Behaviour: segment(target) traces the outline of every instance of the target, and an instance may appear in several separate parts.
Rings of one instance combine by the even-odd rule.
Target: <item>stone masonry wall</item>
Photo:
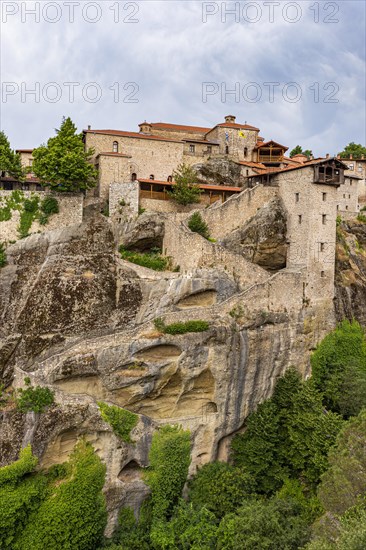
[[[109,214],[112,219],[120,222],[127,218],[130,218],[137,215],[139,210],[139,185],[137,181],[135,182],[115,182],[110,184],[109,195]]]
[[[82,193],[76,194],[67,193],[59,194],[51,194],[58,200],[59,206],[59,213],[51,215],[46,225],[41,225],[35,220],[31,226],[30,233],[41,233],[59,228],[82,223],[83,217],[83,205],[84,197]],[[6,242],[15,241],[19,239],[17,228],[19,224],[20,214],[17,210],[13,210],[11,220],[0,222],[0,242]],[[24,198],[29,198],[37,195],[41,200],[50,193],[43,191],[38,192],[22,191]],[[0,190],[0,207],[5,204],[2,198],[11,196],[12,191]]]
[[[278,194],[278,188],[259,185],[253,188],[245,190],[241,193],[230,197],[224,204],[216,203],[203,212],[203,217],[208,226],[212,237],[218,239],[226,235],[252,217],[257,211],[261,207]]]

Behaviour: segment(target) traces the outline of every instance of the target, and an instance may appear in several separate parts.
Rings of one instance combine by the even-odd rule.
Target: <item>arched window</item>
[[[132,182],[136,181],[137,177],[137,174],[136,173],[132,173],[131,176],[131,180]]]
[[[247,147],[244,147],[244,157],[247,157],[248,149]]]
[[[150,180],[154,180],[155,179],[153,174],[152,173],[149,177]]]
[[[229,154],[229,146],[226,146],[225,149],[225,153],[228,154]]]
[[[172,182],[172,177],[170,174],[167,179],[168,182]]]
[[[113,143],[113,151],[114,153],[118,153],[118,143],[119,142],[115,141]]]

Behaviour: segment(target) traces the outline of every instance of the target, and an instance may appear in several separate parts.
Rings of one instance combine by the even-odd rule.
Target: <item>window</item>
[[[299,226],[302,222],[302,215],[299,215],[298,218],[298,220]]]
[[[229,146],[226,146],[225,149],[225,153],[228,154],[229,154]]]
[[[325,277],[325,272],[323,271],[321,271],[321,276],[322,278]]]
[[[152,173],[149,177],[150,180],[154,180],[155,179],[153,174]]]
[[[345,196],[347,195],[343,194],[343,198],[347,197]]]
[[[349,200],[351,197],[350,193],[348,196]]]
[[[299,202],[299,196],[300,194],[299,193],[295,193],[295,202]]]
[[[207,146],[207,151],[208,153],[212,153],[212,146],[210,145]]]
[[[249,171],[247,168],[246,170],[246,174],[248,177],[249,173]]]
[[[195,145],[191,144],[189,146],[189,152],[191,153],[195,153]]]
[[[247,157],[248,149],[246,146],[244,149],[244,157]]]
[[[362,164],[358,164],[358,172],[362,172],[363,171],[362,166]]]
[[[339,210],[339,206],[338,203],[336,207],[337,211]]]
[[[32,166],[33,162],[33,159],[29,159],[29,166]]]
[[[352,180],[350,180],[350,186],[352,186]]]
[[[168,182],[172,182],[172,175],[169,175],[167,179]]]
[[[118,143],[119,142],[115,141],[113,143],[113,151],[114,153],[118,153]]]
[[[322,195],[322,200],[325,201],[326,201],[326,199],[327,193],[323,192]]]
[[[322,214],[322,222],[324,226],[326,223],[326,214]]]
[[[320,250],[322,253],[325,249],[325,243],[321,242],[320,245]]]
[[[131,180],[132,182],[136,181],[137,177],[137,174],[136,173],[132,173],[131,176]]]
[[[352,163],[348,165],[348,167],[350,170],[354,170],[354,164]]]

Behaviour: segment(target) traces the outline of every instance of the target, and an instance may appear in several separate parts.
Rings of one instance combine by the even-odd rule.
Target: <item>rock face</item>
[[[210,182],[211,184],[233,186],[242,186],[244,178],[241,175],[241,170],[238,164],[225,158],[214,158],[203,164],[196,164],[194,167],[199,175],[199,178],[202,183]]]
[[[287,228],[286,213],[280,198],[276,197],[267,204],[258,210],[257,214],[241,227],[229,234],[226,238],[221,241],[221,244],[237,254],[242,256],[253,263],[259,265],[269,271],[277,271],[286,267],[286,259],[287,251],[286,238]]]
[[[358,320],[362,325],[366,325],[366,310],[365,306],[366,300],[366,224],[353,219],[352,221],[343,222],[337,229],[336,268],[336,277],[335,282],[336,286],[335,305],[336,314],[339,321],[345,318]]]
[[[108,534],[112,533],[120,506],[132,506],[136,512],[149,491],[142,480],[142,471],[148,464],[148,454],[153,432],[160,424],[177,423],[190,430],[192,439],[191,474],[202,464],[215,459],[227,460],[230,439],[242,426],[247,415],[263,400],[271,395],[276,380],[291,365],[296,365],[303,374],[309,372],[309,352],[334,323],[331,312],[320,305],[302,304],[301,295],[295,308],[284,300],[274,301],[271,296],[281,273],[268,274],[268,279],[243,289],[225,267],[195,265],[193,253],[191,268],[181,273],[155,272],[120,259],[116,249],[122,243],[143,249],[160,239],[167,228],[157,215],[143,215],[127,227],[116,230],[108,219],[91,212],[84,224],[29,237],[7,249],[8,265],[0,271],[0,372],[4,384],[16,388],[23,385],[24,376],[29,376],[33,384],[51,387],[55,393],[55,404],[42,414],[20,414],[10,407],[0,413],[0,465],[16,460],[22,446],[30,442],[43,467],[65,461],[80,436],[88,438],[107,466],[106,493],[109,515]],[[232,234],[225,245],[241,255],[245,247],[251,259],[271,269],[278,269],[285,254],[283,240],[286,225],[281,205],[274,203]],[[100,417],[97,401],[105,401],[135,412],[140,419],[131,434],[133,444],[123,442]],[[166,324],[193,319],[207,320],[210,328],[205,332],[170,335],[158,333],[152,321],[157,317],[163,317]],[[189,252],[200,237],[187,231],[184,242]],[[255,246],[250,251],[249,240],[254,239]]]

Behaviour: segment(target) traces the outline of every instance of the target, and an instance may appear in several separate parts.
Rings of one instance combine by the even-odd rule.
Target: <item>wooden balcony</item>
[[[269,155],[259,154],[258,162],[267,163],[281,163],[283,160],[283,155],[278,155],[272,154],[274,155]]]

